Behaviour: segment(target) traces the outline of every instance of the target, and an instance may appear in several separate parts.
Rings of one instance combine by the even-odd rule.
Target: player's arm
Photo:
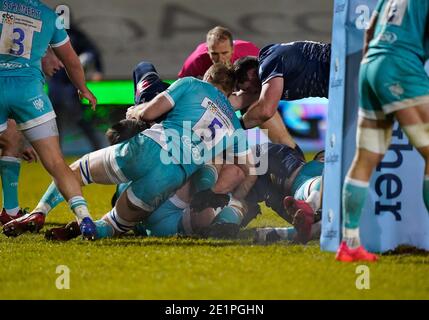
[[[247,108],[258,100],[259,96],[260,95],[249,93],[241,90],[239,91],[233,92],[228,98],[231,104],[234,108],[235,110],[239,110]]]
[[[271,79],[262,85],[261,92],[258,100],[250,106],[248,111],[243,117],[243,121],[246,129],[252,128],[262,124],[274,116],[275,112],[277,111],[278,105],[282,95],[283,85],[284,80],[280,77],[276,77]]]
[[[88,99],[94,110],[97,103],[97,99],[87,87],[86,84],[84,72],[79,59],[69,40],[66,43],[62,45],[57,47],[53,47],[55,54],[60,60],[64,65],[68,75],[70,79],[73,84],[78,90],[80,96]]]
[[[374,11],[369,24],[369,27],[366,29],[364,37],[364,41],[363,56],[365,56],[368,50],[369,46],[369,44],[372,40],[374,36],[375,30],[376,25],[378,20],[379,15],[377,11]]]
[[[51,47],[49,47],[45,55],[42,59],[42,69],[45,75],[51,77],[58,71],[64,67],[63,63],[58,59]]]
[[[142,121],[151,122],[158,118],[172,109],[174,105],[171,102],[165,95],[164,93],[159,93],[155,98],[148,102],[143,103],[139,105],[132,107],[127,110],[126,117],[128,119],[136,119]]]

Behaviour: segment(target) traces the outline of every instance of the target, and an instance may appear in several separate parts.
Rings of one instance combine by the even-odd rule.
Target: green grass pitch
[[[118,239],[88,242],[78,239],[65,243],[46,242],[42,234],[29,234],[13,239],[0,234],[0,299],[375,299],[429,299],[429,255],[425,253],[406,253],[391,255],[383,255],[377,264],[368,264],[370,289],[356,289],[358,263],[342,264],[334,261],[334,253],[321,252],[316,241],[304,246],[283,242],[266,246],[252,244],[252,233],[254,228],[262,226],[285,226],[285,222],[266,208],[263,214],[246,229],[241,231],[240,239],[235,241],[201,240],[181,238],[137,238],[129,235]],[[20,182],[20,201],[23,206],[34,207],[50,181],[40,164],[23,164]],[[109,210],[110,198],[114,188],[110,186],[90,186],[84,191],[93,216],[99,218]],[[48,216],[47,227],[68,222],[73,217],[65,205],[61,205]],[[55,286],[58,275],[55,269],[61,265],[67,266],[70,271],[70,289],[60,290]]]

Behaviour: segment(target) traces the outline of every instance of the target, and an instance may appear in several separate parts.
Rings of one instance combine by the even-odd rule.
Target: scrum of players
[[[199,45],[185,62],[175,83],[168,87],[159,77],[154,66],[148,62],[141,62],[134,71],[135,105],[127,109],[126,118],[111,128],[107,134],[112,146],[87,154],[70,166],[64,162],[59,143],[57,126],[51,102],[43,90],[44,77],[64,68],[81,98],[87,98],[94,110],[98,101],[86,85],[84,70],[65,30],[56,27],[57,15],[40,1],[10,0],[2,2],[2,22],[0,26],[0,169],[4,201],[0,219],[5,236],[16,236],[29,231],[38,231],[43,227],[46,215],[61,202],[67,202],[76,219],[65,226],[48,230],[45,237],[54,240],[68,240],[82,235],[85,240],[116,237],[132,230],[137,234],[146,236],[197,235],[209,237],[236,237],[240,227],[244,227],[261,212],[261,201],[294,226],[289,228],[268,228],[257,230],[256,240],[263,242],[285,239],[305,243],[320,234],[320,216],[324,157],[322,152],[309,162],[305,161],[302,152],[286,128],[277,109],[279,101],[328,96],[331,49],[330,44],[307,41],[267,45],[260,50],[250,42],[234,39],[226,28],[216,27],[208,32],[206,42]],[[422,64],[429,56],[426,44],[429,1],[408,1],[400,5],[394,0],[379,0],[366,33],[359,79],[360,107],[356,154],[343,186],[343,238],[335,259],[346,262],[377,260],[377,256],[366,251],[360,243],[359,222],[373,170],[382,159],[391,141],[393,120],[397,119],[405,135],[429,164],[428,97],[429,79]],[[30,162],[39,159],[53,180],[34,210],[28,213],[19,206],[17,192],[21,158]],[[91,183],[118,185],[112,200],[112,209],[99,220],[92,219],[81,189]],[[249,146],[246,130],[257,127],[266,129],[271,142],[265,145]],[[424,204],[429,208],[429,166],[426,165],[423,186]],[[43,24],[36,38],[33,31]]]
[[[236,237],[240,228],[245,226],[260,213],[259,203],[263,202],[294,226],[276,232],[278,239],[284,238],[304,243],[317,236],[317,231],[311,233],[313,222],[319,230],[320,210],[320,182],[313,179],[322,176],[323,164],[319,159],[306,163],[302,152],[287,132],[282,122],[274,124],[272,143],[251,148],[244,141],[245,154],[266,162],[267,170],[263,174],[255,175],[250,174],[252,160],[239,161],[239,154],[234,155],[235,162],[226,163],[221,153],[230,147],[227,137],[234,131],[241,132],[246,124],[245,119],[239,120],[235,115],[235,111],[240,109],[255,110],[253,104],[261,104],[263,87],[273,79],[272,74],[277,66],[276,60],[285,54],[298,56],[302,59],[313,59],[314,51],[326,73],[320,76],[326,88],[315,94],[326,96],[327,80],[329,76],[329,45],[309,42],[301,42],[267,47],[262,50],[264,54],[263,63],[273,70],[264,69],[266,81],[255,74],[259,64],[257,56],[259,49],[250,42],[239,40],[234,41],[231,34],[226,28],[216,27],[208,32],[206,42],[199,45],[186,61],[179,74],[180,79],[169,88],[160,78],[154,66],[147,62],[141,62],[135,69],[133,75],[135,87],[135,106],[129,108],[125,119],[112,127],[107,134],[112,146],[86,155],[70,166],[75,179],[83,186],[90,183],[113,184],[118,185],[112,204],[112,210],[99,220],[93,221],[87,212],[74,209],[76,220],[63,227],[47,230],[46,237],[50,239],[66,240],[82,235],[87,238],[96,239],[116,236],[131,230],[140,235],[169,236],[178,234],[211,237]],[[206,162],[198,163],[162,165],[157,158],[164,150],[157,137],[174,128],[183,127],[183,121],[192,121],[193,130],[198,122],[203,122],[200,132],[214,132],[215,140],[225,143],[214,152],[206,152]],[[23,212],[16,202],[12,205],[14,212],[5,207],[2,212],[3,233],[8,236],[17,236],[28,231],[37,232],[43,227],[46,215],[65,199],[56,182],[52,182],[34,210],[28,213]],[[9,120],[9,126],[2,138],[3,157],[23,158],[31,161],[37,159],[34,150],[30,147],[8,152],[8,141],[18,141],[8,135],[15,135],[23,140],[13,124],[13,120]],[[202,105],[204,99],[218,104],[225,98],[222,106],[215,105],[220,123],[214,122],[218,127],[210,131],[210,124],[204,117],[213,117]],[[44,72],[49,75],[58,70],[55,49],[45,57]],[[311,96],[316,89],[298,90],[296,86],[291,86],[290,91],[291,98]],[[150,192],[158,171],[163,173],[164,185],[156,183],[161,188]],[[122,159],[114,155],[125,149],[134,148],[141,150]],[[266,234],[265,230],[257,230],[257,240],[273,239],[273,232]],[[251,127],[264,124],[269,116],[262,114],[257,121],[246,126]],[[128,164],[139,157],[142,161],[134,168],[126,168]],[[317,168],[308,170],[314,161],[321,164]],[[304,73],[296,82],[305,83]],[[86,205],[81,197],[77,207]],[[162,124],[166,122],[173,122],[167,129]],[[206,136],[206,141],[191,141],[195,145],[202,142],[208,144]],[[195,97],[195,90],[201,92],[200,96]],[[179,139],[183,138],[183,133],[177,132]],[[151,149],[152,159],[146,150]],[[246,141],[246,134],[239,136]],[[144,169],[141,163],[149,164]],[[273,105],[279,101],[268,101]],[[270,123],[264,126],[270,130]],[[120,161],[124,167],[118,168]],[[281,137],[284,131],[287,138]],[[275,143],[276,133],[279,141]],[[311,180],[311,186],[306,185]]]

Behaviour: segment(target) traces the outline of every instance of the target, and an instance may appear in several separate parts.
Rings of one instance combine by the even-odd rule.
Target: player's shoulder
[[[257,45],[250,41],[247,41],[238,39],[233,41],[234,48],[239,47],[246,47],[257,48]]]
[[[35,4],[38,3],[38,5],[37,9],[41,10],[42,14],[46,17],[53,19],[56,19],[58,16],[54,8],[52,8],[46,4],[40,1],[29,1],[30,4],[33,3]]]
[[[197,58],[205,55],[208,54],[208,48],[206,43],[204,42],[197,45],[197,46],[194,50],[191,55],[192,56],[195,58]]]

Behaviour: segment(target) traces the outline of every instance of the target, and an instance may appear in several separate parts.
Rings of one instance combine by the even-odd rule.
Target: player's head
[[[258,75],[258,71],[259,65],[257,57],[251,56],[247,56],[239,59],[235,62],[233,68],[235,72],[237,80],[237,88],[246,92],[253,94],[258,94],[261,90],[261,82]]]
[[[216,87],[224,93],[228,97],[232,93],[234,89],[236,84],[234,71],[230,68],[220,63],[216,63],[211,66],[206,72],[204,76],[203,80],[210,83]]]
[[[108,140],[111,145],[117,144],[126,140],[132,137],[147,128],[147,126],[144,122],[136,120],[132,120],[124,119],[117,123],[107,130],[106,135]]]
[[[233,52],[233,40],[231,32],[227,29],[221,26],[217,26],[208,32],[206,38],[206,44],[208,49],[208,53],[213,63],[222,63],[228,66],[231,66],[231,60]]]

